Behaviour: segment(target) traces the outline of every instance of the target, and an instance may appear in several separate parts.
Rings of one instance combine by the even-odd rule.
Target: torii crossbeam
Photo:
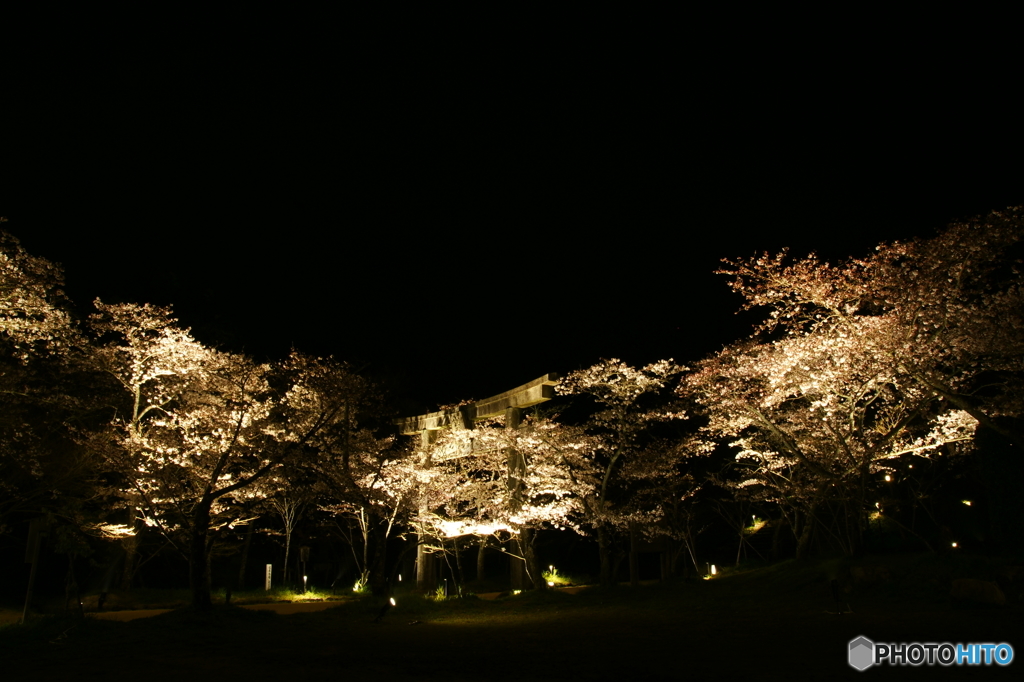
[[[401,435],[412,435],[451,427],[460,428],[472,428],[473,422],[505,415],[508,408],[526,408],[550,400],[555,396],[554,388],[560,376],[555,373],[549,373],[514,389],[453,410],[446,410],[394,420]]]

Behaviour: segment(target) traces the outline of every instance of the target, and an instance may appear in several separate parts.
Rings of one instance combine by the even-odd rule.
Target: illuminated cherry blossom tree
[[[592,496],[598,474],[593,462],[597,441],[578,428],[565,425],[546,417],[529,416],[514,428],[506,428],[503,418],[480,424],[472,429],[450,429],[441,435],[431,449],[428,466],[422,468],[420,474],[425,483],[419,490],[421,511],[416,520],[420,530],[440,539],[474,535],[479,537],[507,535],[515,539],[513,554],[524,562],[527,574],[535,587],[544,589],[541,565],[534,548],[535,532],[543,528],[580,530],[584,515],[583,501]]]
[[[257,363],[242,355],[219,352],[203,346],[177,325],[168,309],[147,305],[97,303],[98,312],[91,321],[102,342],[96,352],[96,363],[120,382],[125,398],[112,418],[107,460],[126,483],[122,491],[126,504],[139,511],[145,523],[156,527],[189,558],[194,607],[210,607],[210,554],[217,531],[239,519],[242,492],[290,460],[308,451],[312,437],[334,420],[346,402],[343,394],[326,401],[317,391],[323,371],[298,354],[279,366]]]
[[[1021,414],[1021,380],[1024,367],[1024,303],[1015,251],[1024,235],[1020,209],[1013,209],[975,221],[952,225],[934,239],[880,245],[873,256],[832,265],[811,257],[789,263],[786,253],[728,262],[732,287],[747,298],[747,307],[768,307],[768,316],[753,340],[732,346],[702,363],[683,388],[702,403],[710,420],[705,432],[730,441],[739,451],[737,462],[748,472],[734,484],[763,495],[791,512],[794,531],[802,514],[804,522],[798,553],[803,553],[821,505],[842,504],[848,551],[857,544],[878,474],[890,471],[900,457],[947,452],[948,445],[970,441],[978,422],[1014,439],[1014,418]]]
[[[59,266],[44,259],[28,255],[15,237],[0,231],[0,333],[9,343],[8,354],[26,362],[32,354],[65,350],[75,341],[77,335],[67,310],[67,302],[63,293],[63,274]]]
[[[389,570],[388,546],[393,538],[407,527],[416,492],[416,478],[408,450],[385,428],[380,398],[371,384],[340,362],[316,359],[310,361],[310,371],[317,379],[304,384],[301,397],[310,413],[333,414],[309,441],[308,446],[317,454],[305,462],[304,467],[316,478],[320,509],[333,515],[335,527],[348,542],[360,572],[359,587],[368,587],[376,594],[385,595],[389,588]],[[343,401],[340,409],[330,409],[339,399]]]
[[[730,262],[723,272],[731,277],[731,287],[747,299],[746,308],[767,307],[768,316],[759,331],[813,336],[822,333],[863,353],[872,353],[878,362],[969,414],[981,424],[1019,443],[1023,435],[1013,421],[1024,413],[1024,289],[1021,278],[1024,237],[1024,207],[996,211],[983,218],[950,225],[934,238],[879,245],[872,256],[831,265],[812,256],[790,263],[786,253]]]
[[[637,369],[615,358],[572,373],[563,380],[559,390],[565,394],[587,396],[595,402],[595,408],[582,428],[600,443],[595,460],[599,473],[593,492],[583,500],[588,525],[596,532],[599,547],[601,585],[610,586],[614,583],[612,566],[613,532],[653,523],[661,513],[657,508],[644,508],[637,503],[641,498],[637,489],[657,487],[674,468],[663,456],[666,450],[654,445],[651,429],[655,424],[685,417],[684,413],[665,400],[664,391],[684,368],[666,359]]]
[[[60,267],[44,259],[29,255],[12,235],[0,231],[0,534],[17,518],[46,516],[69,526],[86,527],[84,501],[93,497],[91,486],[96,464],[89,451],[81,446],[76,431],[91,426],[89,415],[98,392],[80,361],[84,341],[68,312],[69,304],[62,291],[63,279]]]
[[[736,449],[736,477],[729,482],[745,500],[776,503],[800,538],[798,555],[803,556],[823,504],[841,504],[846,548],[850,552],[860,540],[861,516],[869,508],[869,494],[878,482],[878,474],[895,471],[896,461],[908,454],[928,456],[946,445],[971,439],[976,421],[963,411],[949,409],[932,393],[920,390],[913,382],[894,374],[872,354],[859,352],[846,338],[829,335],[820,330],[817,335],[789,336],[773,342],[738,344],[699,364],[695,372],[686,377],[681,390],[696,398],[709,422],[703,428],[709,449],[723,439]]]

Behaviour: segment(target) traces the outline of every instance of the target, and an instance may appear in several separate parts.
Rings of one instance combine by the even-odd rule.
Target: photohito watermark
[[[944,666],[959,665],[992,665],[1005,666],[1012,662],[1014,654],[1012,646],[1006,643],[973,643],[969,644],[935,643],[877,643],[861,636],[849,641],[848,662],[853,668],[862,671],[874,665],[940,665]]]

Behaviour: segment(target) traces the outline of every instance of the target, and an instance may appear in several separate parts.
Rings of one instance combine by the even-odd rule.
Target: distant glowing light
[[[892,480],[890,475],[888,474],[886,474],[885,477],[885,481],[887,481],[887,482]]]
[[[715,575],[717,574],[717,570],[715,565],[711,565],[711,575]]]
[[[396,606],[396,602],[394,598],[393,597],[389,599],[391,606]]]
[[[968,500],[962,500],[962,503],[967,506],[971,506],[972,505],[972,501]]]
[[[555,584],[554,582],[550,581],[548,581],[547,584],[548,586],[552,586],[552,588]]]
[[[958,547],[958,543],[956,542],[952,542],[951,545],[954,548]]]

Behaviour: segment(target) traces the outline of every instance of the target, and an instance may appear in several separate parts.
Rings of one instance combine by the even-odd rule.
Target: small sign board
[[[272,581],[272,564],[266,564],[265,581],[265,590],[268,591],[271,589]]]

